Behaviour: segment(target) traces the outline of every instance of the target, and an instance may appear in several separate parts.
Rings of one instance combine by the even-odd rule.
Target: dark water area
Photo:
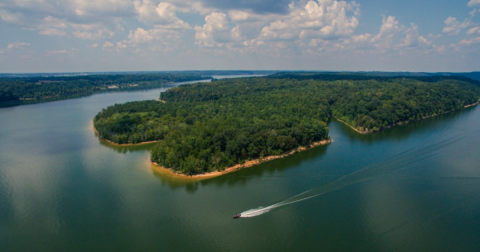
[[[152,144],[128,147],[114,146],[100,140],[93,134],[92,119],[103,107],[132,100],[156,99],[164,89],[98,94],[77,99],[5,108],[0,109],[0,251],[319,251],[480,251],[480,109],[476,107],[401,126],[368,135],[360,135],[339,122],[331,121],[329,125],[333,143],[216,178],[198,181],[174,178],[155,170],[148,161]],[[295,203],[280,205],[256,217],[232,219],[233,214],[290,200],[309,198]]]

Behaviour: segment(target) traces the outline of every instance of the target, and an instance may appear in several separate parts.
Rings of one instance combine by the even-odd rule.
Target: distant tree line
[[[99,92],[109,90],[109,85],[113,90],[120,89],[141,89],[150,88],[169,83],[206,79],[210,79],[212,77],[196,74],[177,72],[176,73],[124,74],[111,74],[97,75],[75,76],[37,77],[30,77],[0,78],[0,104],[9,102],[26,103],[50,101],[51,100],[65,99],[88,95]]]
[[[154,140],[161,140],[152,151],[152,160],[166,167],[185,174],[197,174],[218,170],[253,159],[281,154],[301,146],[309,145],[317,141],[328,139],[328,131],[327,122],[332,115],[360,130],[377,130],[401,122],[461,109],[466,105],[474,103],[480,98],[480,88],[469,83],[453,78],[445,78],[422,81],[415,78],[399,78],[325,81],[321,80],[297,80],[293,78],[267,78],[256,78],[227,79],[214,82],[185,85],[170,89],[159,96],[165,103],[154,101],[144,101],[116,104],[98,113],[94,119],[94,125],[101,137],[117,143],[137,143]]]

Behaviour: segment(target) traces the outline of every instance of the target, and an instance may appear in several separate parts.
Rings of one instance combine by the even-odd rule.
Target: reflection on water
[[[468,108],[461,111],[454,112],[445,114],[430,118],[418,121],[414,121],[407,124],[398,125],[389,129],[385,129],[381,131],[370,134],[361,134],[353,130],[347,126],[340,122],[334,118],[332,118],[332,122],[338,123],[342,133],[345,136],[351,141],[361,141],[367,143],[374,143],[379,140],[403,140],[407,137],[412,134],[435,133],[437,132],[430,130],[437,125],[447,123],[452,127],[457,123],[457,119],[461,117],[463,113],[467,113],[476,108]],[[444,129],[448,131],[448,128]]]
[[[417,138],[416,144],[410,144],[409,148],[389,156],[386,160],[374,163],[315,188],[310,189],[306,191],[282,201],[265,207],[260,207],[242,212],[242,217],[254,217],[271,212],[272,210],[314,198],[346,187],[355,184],[378,178],[387,174],[391,174],[403,170],[408,170],[417,165],[427,160],[435,160],[449,156],[453,157],[458,156],[463,152],[469,151],[461,149],[462,141],[468,137],[474,137],[480,130],[472,129],[468,131],[456,131],[454,122],[444,126],[442,130],[435,131],[434,134],[425,135],[426,137]],[[453,135],[452,132],[458,132]]]
[[[181,179],[157,172],[149,162],[149,149],[154,145],[116,146],[100,141],[92,131],[91,120],[100,109],[116,103],[135,100],[156,99],[164,89],[147,91],[107,93],[78,99],[0,109],[0,251],[227,251],[480,251],[480,183],[480,155],[480,107],[400,126],[370,135],[362,135],[333,120],[329,125],[333,143],[218,177],[199,181]],[[233,220],[232,215],[248,209],[271,205],[308,190],[337,186],[338,190],[331,190],[321,196],[290,205],[255,218]]]
[[[156,166],[152,164],[151,167],[153,174],[172,189],[176,189],[184,187],[188,192],[193,193],[201,186],[208,186],[213,185],[221,189],[222,187],[229,186],[244,185],[254,178],[280,176],[282,175],[276,175],[287,169],[291,169],[309,160],[318,159],[327,152],[328,145],[323,145],[285,157],[286,158],[272,160],[262,164],[237,171],[216,177],[207,177],[201,178],[176,176],[174,173],[164,169],[160,169]]]
[[[113,150],[118,153],[125,154],[131,152],[142,152],[149,151],[154,147],[156,143],[139,144],[135,145],[119,145],[112,143],[109,142],[99,138],[98,140],[99,144],[112,150]]]

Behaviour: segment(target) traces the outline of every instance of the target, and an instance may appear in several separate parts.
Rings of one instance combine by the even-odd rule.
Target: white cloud
[[[111,42],[107,41],[106,40],[102,47],[104,50],[107,49],[112,48],[114,46]]]
[[[469,39],[465,39],[460,41],[459,44],[461,45],[468,46],[476,44],[480,44],[480,37],[474,37],[476,38]]]
[[[179,48],[182,44],[183,30],[167,29],[160,25],[155,25],[152,29],[146,30],[142,28],[138,28],[129,32],[128,39],[122,41],[117,43],[116,50],[126,49],[128,47],[134,48],[134,52],[144,52],[138,48],[143,45],[148,45],[151,51],[172,51],[177,48]]]
[[[366,33],[368,34],[353,35],[352,37],[352,41],[355,43],[362,43],[369,42],[371,40],[371,36],[373,35]]]
[[[7,46],[7,50],[22,49],[27,46],[30,46],[30,44],[25,42],[14,42],[16,43],[12,43]]]
[[[333,39],[352,34],[358,25],[359,6],[355,2],[349,3],[343,1],[324,0],[310,1],[303,7],[290,6],[290,12],[287,17],[278,20],[263,28],[258,39],[267,41],[272,40],[313,39],[311,38]],[[349,17],[348,12],[351,12],[353,15]]]
[[[202,46],[210,47],[217,46],[222,46],[223,44],[231,41],[231,33],[228,20],[227,22],[226,13],[213,12],[205,17],[205,23],[203,27],[197,26],[195,28],[196,33],[195,34],[196,43]]]
[[[458,21],[455,17],[448,17],[444,22],[445,25],[443,29],[443,33],[445,33],[454,36],[454,35],[458,35],[461,31],[471,25],[471,21],[468,19],[467,19],[463,22],[462,23]]]
[[[130,33],[128,37],[130,42],[136,44],[148,43],[152,42],[154,38],[153,37],[150,33],[150,31],[147,31],[142,28],[138,28],[134,31],[130,31]]]
[[[392,48],[394,41],[395,36],[405,29],[405,28],[399,25],[399,21],[393,16],[389,16],[387,17],[383,16],[382,20],[382,24],[380,28],[379,33],[373,37],[371,41],[375,46],[378,49],[384,50]]]
[[[266,22],[274,20],[274,19],[278,19],[281,15],[269,14],[258,14],[243,10],[231,10],[227,13],[229,17],[232,22],[240,23],[245,22]]]
[[[475,26],[477,27],[470,28],[467,32],[468,35],[476,34],[476,33],[480,34],[480,26]]]
[[[51,16],[48,16],[44,18],[37,24],[37,30],[38,28],[40,34],[44,35],[55,36],[65,36],[66,34],[65,30],[67,27],[66,21],[61,19],[56,18]]]
[[[64,50],[50,50],[46,51],[46,54],[50,55],[59,54],[63,54],[67,53],[67,50],[63,49]]]
[[[108,38],[112,36],[111,27],[119,28],[119,23],[123,18],[135,15],[135,9],[132,0],[70,0],[58,1],[36,0],[4,0],[0,5],[0,20],[27,29],[37,30],[41,35],[58,36],[66,36],[70,33],[77,38],[90,39]],[[82,26],[95,26],[96,30],[82,28]]]
[[[125,17],[134,15],[134,6],[132,0],[67,0],[59,1],[37,0],[4,0],[0,7],[9,14],[18,13],[27,13],[33,16],[39,16],[43,18],[45,16],[51,16],[63,19],[63,18],[78,22],[90,22],[94,19],[103,19],[114,17]]]
[[[166,2],[161,2],[156,6],[149,0],[145,0],[141,1],[137,0],[138,1],[134,1],[135,8],[138,14],[138,19],[143,22],[147,24],[162,24],[164,25],[174,23],[179,23],[184,24],[184,22],[178,18],[175,12],[176,11],[176,7],[170,3]]]
[[[468,7],[472,7],[478,5],[480,5],[480,0],[470,0],[468,4]]]
[[[434,45],[432,41],[426,37],[419,34],[418,27],[417,25],[412,23],[410,28],[404,26],[393,16],[383,17],[379,31],[375,36],[368,33],[356,35],[346,36],[336,40],[316,39],[311,39],[308,45],[307,53],[318,52],[346,52],[362,54],[369,53],[378,53],[393,52],[401,54],[405,54],[409,51],[413,51],[425,53],[429,53],[435,51],[440,51],[444,48]],[[313,47],[317,49],[316,51],[312,51]]]
[[[412,23],[410,28],[405,29],[405,37],[400,44],[396,46],[401,49],[415,50],[419,50],[425,53],[429,53],[431,49],[435,49],[439,51],[443,50],[442,48],[437,46],[433,44],[434,43],[426,38],[426,37],[419,35],[418,29],[417,25]]]
[[[82,30],[84,31],[79,30],[72,32],[73,36],[77,38],[83,39],[87,39],[91,40],[107,38],[111,38],[114,36],[114,32],[111,31],[105,28],[101,28],[94,31],[90,31]]]
[[[458,21],[455,17],[448,17],[445,21],[445,26],[442,32],[452,35],[459,35],[463,30],[467,29],[465,33],[462,34],[459,41],[450,45],[450,48],[458,52],[468,53],[471,54],[473,49],[472,45],[477,46],[480,42],[480,36],[479,38],[480,30],[480,25],[475,22],[475,14],[480,11],[478,9],[474,9],[469,12],[470,17],[466,18],[463,22]],[[471,0],[468,4],[469,7],[473,7],[480,4],[480,0]]]
[[[67,9],[71,10],[73,9],[76,15],[80,17],[105,17],[132,16],[134,10],[132,1],[128,0],[67,0],[66,6]]]
[[[286,43],[292,43],[295,41],[309,41],[313,39],[332,40],[340,39],[352,35],[359,23],[358,17],[360,13],[359,5],[354,2],[348,3],[344,1],[328,0],[322,0],[303,2],[297,6],[292,3],[288,7],[289,12],[285,14],[270,14],[262,15],[243,10],[232,10],[228,12],[228,16],[234,25],[230,25],[226,14],[218,12],[213,12],[205,18],[205,23],[203,27],[195,26],[195,35],[196,43],[204,47],[225,46],[229,47],[242,45],[244,46],[262,46],[270,43],[276,47],[285,47]]]

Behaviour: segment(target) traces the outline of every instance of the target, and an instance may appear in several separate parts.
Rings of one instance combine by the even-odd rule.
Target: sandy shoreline
[[[371,130],[365,131],[361,131],[358,129],[350,125],[345,122],[334,116],[331,117],[335,118],[338,121],[349,127],[355,131],[361,134],[368,134],[380,131],[381,130],[391,128],[398,125],[409,124],[407,123],[413,122],[411,121],[407,121],[395,123],[396,124],[386,126],[385,128],[381,128],[375,131]],[[417,121],[430,118],[441,115],[449,113],[454,111],[445,111],[444,113],[428,116],[422,117],[421,119],[417,120],[413,120],[413,121]],[[467,108],[475,106],[479,104],[480,102],[480,100],[475,103],[463,106],[465,107],[463,108]],[[459,111],[461,110],[456,110]]]
[[[355,131],[361,134],[365,134],[372,133],[371,131],[361,131],[358,129],[350,125],[342,120],[341,120],[338,118],[333,116],[331,116],[335,119],[340,122],[349,127]]]
[[[329,140],[325,140],[313,143],[309,146],[301,146],[289,152],[285,153],[281,155],[275,155],[253,160],[247,161],[243,164],[238,164],[231,167],[226,168],[222,171],[216,171],[202,174],[194,175],[187,175],[179,173],[167,168],[158,165],[157,163],[153,162],[152,163],[156,170],[160,171],[162,173],[166,173],[172,177],[183,178],[202,179],[216,177],[242,169],[251,167],[266,162],[277,159],[286,157],[296,153],[316,147],[321,145],[325,145],[334,141],[330,139]]]
[[[467,105],[463,108],[467,108],[478,105],[480,102],[480,98],[477,102],[469,105]]]

